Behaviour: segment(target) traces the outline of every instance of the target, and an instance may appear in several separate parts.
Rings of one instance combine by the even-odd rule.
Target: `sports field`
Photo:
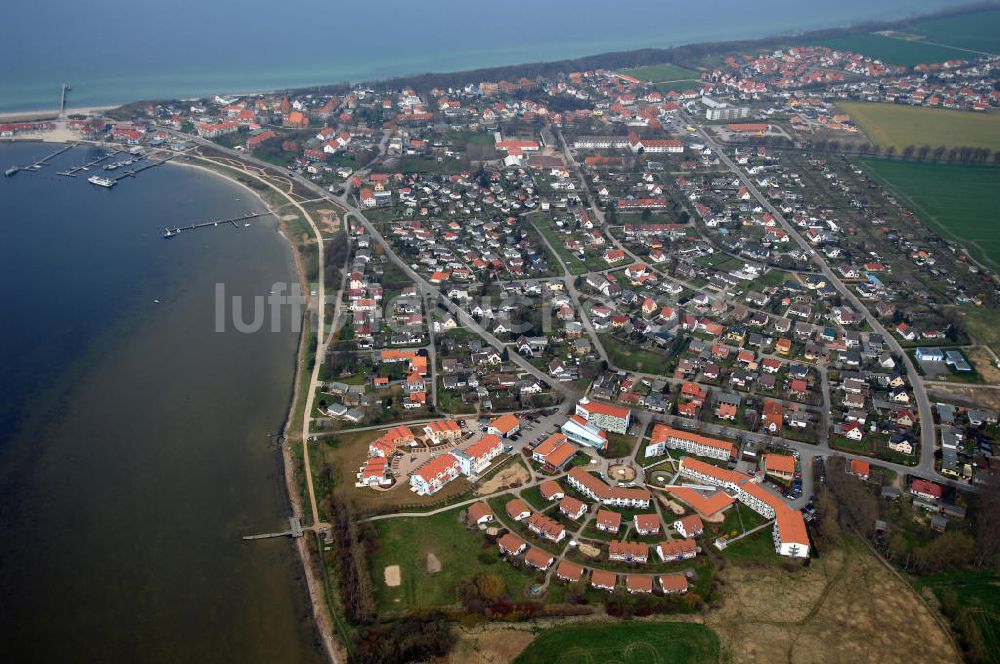
[[[670,64],[662,64],[621,71],[622,74],[644,81],[658,83],[662,82],[681,81],[700,81],[700,73],[696,71],[682,67]]]
[[[928,224],[944,237],[958,242],[967,248],[973,258],[993,270],[1000,271],[1000,224],[997,224],[997,211],[1000,207],[1000,168],[919,163],[870,159],[861,160],[862,167],[877,181],[886,186],[923,221]]]
[[[968,52],[946,46],[932,44],[921,41],[913,41],[871,33],[850,35],[817,41],[818,45],[837,50],[854,52],[877,59],[888,65],[907,66],[936,63],[969,57]]]
[[[883,147],[893,146],[899,151],[910,145],[917,147],[928,145],[932,147],[979,147],[1000,150],[1000,113],[977,113],[944,109],[915,107],[891,104],[843,102],[837,105],[852,118],[871,140]]]
[[[516,660],[514,664],[605,664],[613,662],[617,664],[705,664],[719,662],[720,650],[718,637],[712,630],[702,625],[690,623],[646,622],[610,623],[570,625],[546,630],[525,649]]]
[[[905,32],[922,36],[925,41],[948,45],[954,47],[996,54],[1000,52],[1000,10],[991,10],[917,22],[906,28]]]

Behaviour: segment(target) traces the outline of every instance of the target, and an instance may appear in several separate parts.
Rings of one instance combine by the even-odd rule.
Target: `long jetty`
[[[289,524],[289,530],[278,532],[242,536],[242,539],[246,541],[284,537],[289,536],[293,538],[299,538],[303,536],[304,532],[301,523],[300,517],[293,516],[288,518]]]
[[[67,145],[44,157],[30,164],[23,166],[18,166],[12,167],[5,172],[6,175],[11,176],[20,171],[29,172],[39,171],[51,159],[77,146],[75,143]]]
[[[82,170],[87,170],[103,161],[121,153],[120,149],[115,151],[108,153],[85,164],[74,166],[64,171],[58,172],[59,175],[71,177],[75,177],[78,172]]]
[[[237,217],[191,224],[186,226],[168,227],[164,227],[164,233],[166,237],[171,237],[185,230],[196,230],[201,228],[212,227],[229,224],[238,229],[240,223],[256,218],[273,214],[274,213],[270,211],[251,213]]]

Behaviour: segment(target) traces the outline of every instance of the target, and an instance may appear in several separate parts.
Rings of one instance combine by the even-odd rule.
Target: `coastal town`
[[[1000,298],[995,261],[929,222],[928,213],[886,185],[876,166],[885,163],[1000,164],[1000,150],[924,140],[901,146],[883,143],[862,117],[884,107],[994,118],[1000,111],[1000,56],[969,52],[941,61],[898,66],[865,53],[816,44],[760,49],[649,67],[604,68],[446,86],[383,85],[127,105],[110,113],[61,120],[77,137],[149,160],[200,158],[220,172],[234,171],[261,192],[281,191],[288,201],[263,200],[301,215],[298,227],[282,222],[293,244],[322,250],[312,272],[311,378],[305,387],[301,516],[322,541],[319,555],[343,585],[336,604],[350,623],[438,607],[420,593],[457,603],[459,578],[503,578],[502,596],[464,600],[466,609],[499,619],[514,604],[533,615],[684,613],[698,610],[717,594],[717,561],[746,561],[803,573],[831,544],[828,521],[850,513],[854,530],[893,563],[949,533],[971,533],[970,505],[993,483],[1000,463],[1000,348],[993,334]],[[0,124],[0,137],[30,137],[56,128],[49,121]],[[392,547],[411,539],[422,544],[403,554]],[[857,518],[851,500],[871,508]]]

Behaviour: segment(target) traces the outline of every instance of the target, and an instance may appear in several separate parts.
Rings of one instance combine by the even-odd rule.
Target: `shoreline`
[[[335,636],[327,602],[325,585],[314,563],[313,554],[306,541],[306,537],[295,539],[293,544],[298,554],[305,580],[305,589],[313,615],[313,620],[323,653],[328,661],[335,662],[343,661],[342,651],[346,646],[339,643]],[[288,405],[279,430],[284,434],[285,442],[279,445],[281,454],[286,493],[291,514],[305,515],[303,501],[296,482],[296,465],[290,446],[291,435],[288,428],[294,428],[294,416],[299,400],[302,396],[300,384],[304,376],[309,376],[305,361],[308,349],[305,343],[307,328],[304,324],[299,332],[294,359],[295,363]],[[196,169],[221,178],[245,190],[258,200],[263,209],[271,211],[271,207],[259,192],[238,179],[219,169],[231,167],[216,163],[205,156],[185,154],[180,159],[172,160],[171,164]],[[306,283],[302,257],[296,245],[289,237],[279,215],[274,213],[282,240],[288,245],[297,277],[302,284]],[[15,143],[19,142],[74,143],[105,148],[121,146],[106,141],[72,140],[65,139],[61,136],[44,136],[17,138],[5,142]],[[265,184],[292,202],[290,197],[257,176],[247,173],[247,177],[253,178]],[[303,455],[308,454],[306,440],[302,440]],[[216,167],[195,163],[195,160],[209,162]],[[314,537],[318,538],[318,533],[311,529]]]
[[[598,62],[612,56],[640,56],[653,55],[656,62],[670,61],[672,52],[680,49],[705,48],[719,49],[773,45],[778,39],[797,44],[826,37],[899,30],[917,21],[941,19],[967,14],[1000,9],[1000,5],[994,0],[974,0],[971,2],[893,18],[860,19],[850,22],[815,28],[789,28],[773,33],[688,42],[681,39],[678,43],[636,48],[630,48],[526,62],[500,64],[464,69],[428,71],[417,73],[390,75],[383,77],[289,85],[249,92],[215,92],[202,95],[182,95],[168,100],[176,102],[189,102],[213,97],[269,95],[280,93],[299,94],[309,91],[323,92],[345,86],[350,89],[360,86],[379,88],[388,85],[410,85],[419,80],[432,81],[442,77],[480,78],[484,80],[496,80],[490,76],[508,75],[513,70],[530,70],[542,67],[558,65],[570,69],[616,68]],[[0,112],[0,123],[21,120],[58,118],[58,109],[35,109],[31,110]],[[65,109],[67,114],[93,114],[156,100],[147,98],[138,98],[126,102]],[[650,63],[636,63],[627,66],[643,66]]]
[[[304,514],[301,495],[296,484],[295,472],[296,468],[289,444],[290,437],[289,428],[294,426],[293,422],[296,407],[301,396],[300,384],[304,375],[308,375],[305,359],[308,352],[306,345],[306,325],[300,329],[295,357],[295,368],[288,407],[280,428],[286,442],[280,445],[286,492],[293,514]],[[327,658],[331,662],[341,661],[340,651],[345,645],[339,647],[330,620],[325,588],[322,579],[317,578],[313,557],[304,537],[293,540],[304,572],[308,599],[312,607],[314,623]],[[271,209],[261,194],[237,179],[214,168],[189,161],[194,159],[212,161],[202,156],[196,157],[185,155],[185,159],[170,162],[175,164],[208,172],[235,184],[252,193],[260,202],[264,208]],[[289,247],[300,283],[306,283],[302,258],[295,243],[288,236],[279,215],[275,215],[278,222],[279,234]],[[308,454],[306,440],[302,440],[303,455]],[[313,535],[318,538],[318,532]]]
[[[35,110],[16,111],[6,112],[0,112],[0,123],[38,120],[55,119],[59,118],[60,114],[58,109],[39,109]],[[117,105],[103,105],[73,108],[68,106],[65,110],[65,116],[78,115],[91,115],[119,108],[121,104]]]

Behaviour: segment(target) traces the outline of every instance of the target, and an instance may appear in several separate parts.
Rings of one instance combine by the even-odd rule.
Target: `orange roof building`
[[[790,455],[769,453],[764,456],[764,468],[765,472],[783,479],[790,479],[794,476],[795,470],[795,458]]]
[[[480,501],[470,505],[467,514],[467,522],[470,524],[481,524],[493,519],[494,515],[492,509],[484,502]]]
[[[660,575],[658,579],[661,590],[666,594],[682,594],[687,592],[689,584],[686,576],[679,574]]]
[[[591,585],[596,588],[610,591],[614,590],[617,584],[617,576],[615,573],[602,570],[598,570],[594,569],[591,574]]]
[[[525,555],[525,563],[530,566],[540,570],[547,570],[550,565],[554,562],[554,557],[549,553],[541,549],[532,546]]]
[[[584,569],[582,566],[567,560],[561,561],[556,570],[556,576],[560,579],[573,583],[577,582],[583,577]]]
[[[488,432],[504,437],[508,437],[517,432],[520,428],[521,423],[519,418],[513,414],[505,414],[493,420],[488,427]]]
[[[644,575],[630,574],[626,576],[626,588],[628,592],[633,594],[640,593],[648,594],[653,592],[654,581],[652,576]]]
[[[691,454],[724,460],[728,460],[736,456],[736,447],[732,443],[687,431],[680,430],[661,423],[655,425],[645,452],[647,458],[665,454],[667,449],[681,449]]]
[[[690,507],[703,517],[713,518],[733,504],[736,500],[723,491],[716,491],[709,494],[693,489],[685,487],[673,487],[668,490],[673,496]]]

